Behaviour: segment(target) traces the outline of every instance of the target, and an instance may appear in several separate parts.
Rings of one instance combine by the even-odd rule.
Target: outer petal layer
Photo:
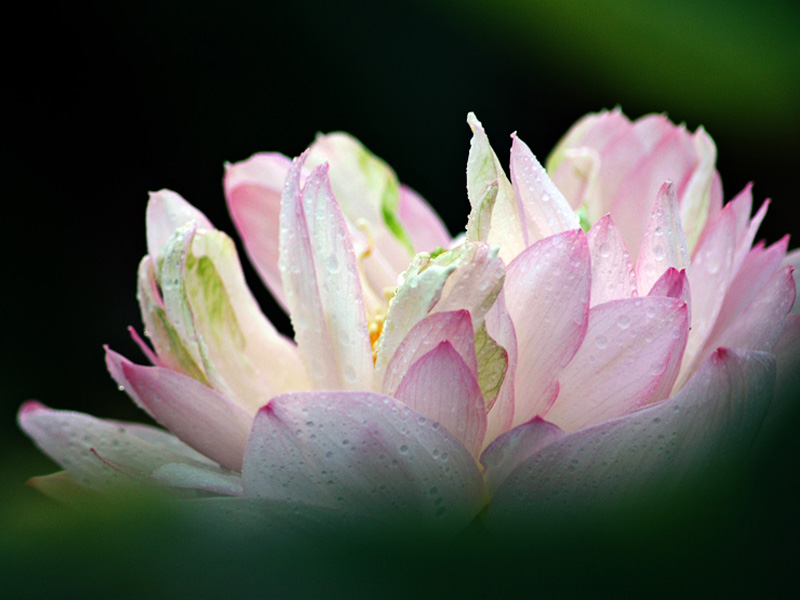
[[[681,392],[671,399],[591,428],[577,432],[549,445],[520,464],[506,479],[497,492],[489,509],[488,520],[491,527],[512,531],[530,524],[533,515],[544,518],[551,514],[574,514],[574,509],[585,510],[618,502],[631,502],[638,494],[656,491],[660,494],[670,494],[684,480],[702,468],[722,459],[734,462],[746,452],[758,432],[770,404],[775,377],[775,361],[772,354],[719,349],[704,365]]]
[[[458,530],[470,522],[484,504],[483,482],[476,463],[467,450],[441,426],[397,400],[377,394],[362,392],[310,392],[284,395],[273,400],[258,413],[248,446],[244,466],[245,494],[302,505],[329,506],[342,514],[359,515],[377,523],[416,523],[447,530]]]

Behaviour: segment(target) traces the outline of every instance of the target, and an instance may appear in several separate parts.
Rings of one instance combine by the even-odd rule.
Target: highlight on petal
[[[663,500],[706,468],[736,465],[748,450],[756,436],[769,406],[775,378],[775,361],[772,354],[719,349],[675,397],[627,415],[569,435],[544,447],[517,466],[498,489],[488,510],[487,521],[490,528],[520,535],[535,525],[534,514],[539,519],[578,514],[632,502],[653,493]]]
[[[300,505],[322,506],[377,524],[402,526],[409,523],[447,531],[458,531],[473,519],[485,502],[482,479],[475,461],[466,449],[440,425],[395,399],[368,392],[320,392],[288,394],[275,398],[258,413],[249,442],[243,469],[245,495]]]
[[[589,250],[585,235],[578,229],[547,238],[530,246],[508,266],[505,287],[505,301],[516,332],[518,355],[515,378],[515,407],[514,424],[520,424],[546,412],[555,400],[558,393],[558,378],[562,369],[570,362],[580,346],[586,332],[589,309],[590,277]]]
[[[280,265],[284,288],[299,351],[304,360],[309,378],[317,388],[338,389],[369,389],[372,381],[373,362],[359,275],[354,252],[345,221],[330,185],[327,165],[318,166],[307,178],[304,187],[300,188],[300,174],[304,160],[302,156],[295,160],[288,175],[282,201],[281,218]]]
[[[716,157],[716,145],[701,125],[692,137],[694,147],[699,160],[682,193],[680,215],[681,228],[685,232],[687,246],[690,252],[695,246],[710,216],[715,218],[721,208],[722,201],[721,193],[714,193],[715,181],[719,179],[715,169]]]
[[[276,300],[282,307],[286,308],[279,266],[279,241],[281,196],[285,179],[291,165],[290,159],[279,153],[262,153],[240,162],[226,165],[224,184],[225,195],[229,211],[249,257],[256,270]]]

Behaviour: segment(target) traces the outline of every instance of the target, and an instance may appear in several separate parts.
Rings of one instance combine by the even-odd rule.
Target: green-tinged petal
[[[693,136],[694,147],[699,156],[699,163],[695,168],[682,194],[681,203],[680,220],[685,233],[689,252],[693,251],[705,226],[711,210],[712,194],[712,185],[715,175],[716,147],[713,141],[703,128],[699,127]]]
[[[392,239],[382,239],[381,250],[394,265],[398,250],[404,249],[405,264],[414,252],[411,242],[402,225],[397,213],[399,204],[399,182],[393,170],[382,160],[374,155],[357,140],[348,134],[338,132],[319,136],[311,146],[305,164],[311,170],[325,162],[330,165],[331,186],[345,216],[352,224],[364,219],[374,231],[389,230]]]
[[[475,348],[478,365],[478,381],[487,409],[491,408],[497,398],[505,377],[508,365],[508,352],[494,341],[488,333],[485,322],[475,333]]]
[[[153,261],[150,256],[145,256],[139,265],[138,287],[137,296],[145,329],[145,334],[153,344],[160,364],[171,369],[181,372],[208,385],[208,380],[202,368],[187,349],[176,329],[172,325],[167,317],[166,313],[155,276]]]
[[[491,246],[500,246],[502,259],[507,263],[527,246],[524,219],[512,187],[489,142],[482,125],[473,113],[469,113],[467,121],[473,133],[467,165],[467,192],[472,207],[467,226],[467,240],[472,241],[487,241]]]

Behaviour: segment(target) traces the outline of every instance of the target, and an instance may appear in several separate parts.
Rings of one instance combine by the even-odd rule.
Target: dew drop
[[[624,330],[629,328],[631,324],[631,321],[629,317],[625,315],[622,315],[617,321],[617,325],[619,328]]]

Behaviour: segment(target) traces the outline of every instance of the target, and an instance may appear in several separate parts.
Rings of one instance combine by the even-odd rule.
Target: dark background
[[[102,343],[141,361],[125,327],[141,326],[134,291],[138,261],[145,252],[144,212],[148,191],[168,187],[180,193],[235,238],[220,186],[224,161],[239,161],[260,150],[299,154],[318,131],[347,130],[394,167],[401,179],[429,200],[455,234],[466,222],[465,166],[470,134],[464,118],[473,109],[482,121],[503,163],[507,161],[510,133],[516,130],[542,160],[570,125],[585,113],[619,105],[631,117],[661,111],[692,129],[704,124],[717,143],[726,200],[752,180],[757,201],[769,196],[774,200],[760,235],[771,241],[798,229],[797,161],[800,138],[800,8],[791,0],[645,3],[630,0],[514,2],[453,1],[381,3],[362,0],[338,2],[142,2],[30,4],[6,23],[3,72],[5,108],[2,170],[5,201],[2,298],[3,342],[0,346],[0,497],[7,520],[23,514],[41,500],[21,485],[29,476],[54,470],[15,426],[18,405],[28,398],[105,417],[143,420],[143,416],[115,386],[104,369]],[[797,499],[792,481],[800,464],[794,437],[777,440],[749,505],[761,518],[743,543],[764,545],[768,556],[782,554],[797,532],[789,510]],[[268,314],[287,332],[288,324],[246,264],[250,284]]]

